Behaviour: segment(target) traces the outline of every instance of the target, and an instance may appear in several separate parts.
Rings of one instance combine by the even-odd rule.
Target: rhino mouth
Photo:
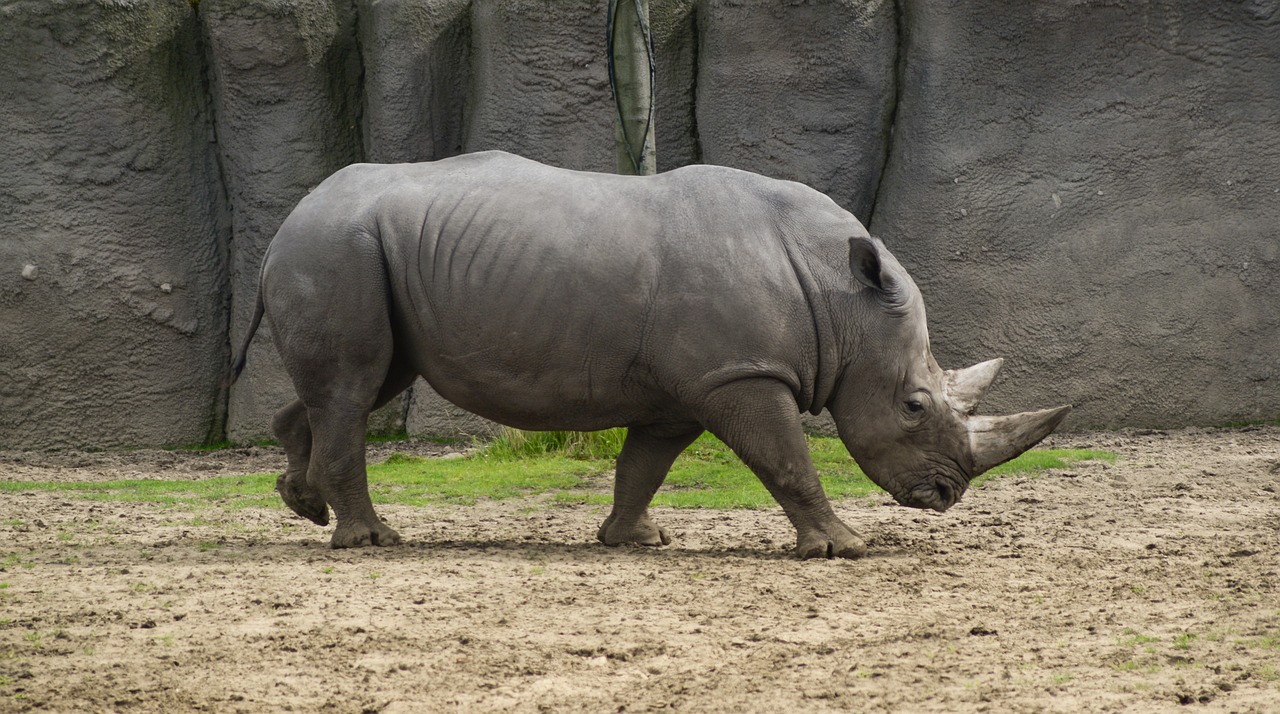
[[[902,494],[895,496],[895,500],[901,505],[908,507],[922,509],[930,509],[940,513],[944,512],[960,500],[964,490],[942,479],[938,479],[929,483],[921,484]]]

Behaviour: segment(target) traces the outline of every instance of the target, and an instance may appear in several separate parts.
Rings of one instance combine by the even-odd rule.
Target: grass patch
[[[970,487],[979,487],[993,478],[1015,474],[1037,475],[1047,470],[1065,468],[1076,462],[1083,461],[1103,461],[1114,464],[1117,456],[1109,452],[1075,449],[1033,449],[1006,463],[991,469],[973,480]]]
[[[1151,664],[1142,664],[1131,660],[1127,660],[1111,666],[1118,672],[1140,672],[1148,674],[1153,674],[1160,671],[1159,665]]]
[[[407,433],[403,428],[397,431],[388,433],[380,433],[368,434],[366,437],[366,443],[383,443],[399,441],[403,441],[409,438]]]
[[[1173,649],[1184,650],[1188,650],[1191,648],[1191,644],[1197,637],[1196,633],[1184,632],[1174,637],[1173,644]]]
[[[1253,637],[1240,640],[1241,643],[1249,647],[1280,650],[1280,633],[1274,632],[1269,632],[1257,637]]]
[[[736,508],[759,509],[776,507],[776,503],[761,483],[727,446],[709,434],[704,434],[687,449],[672,467],[664,486],[654,499],[654,505],[681,508],[704,508],[723,509]],[[880,491],[859,469],[837,438],[808,437],[810,452],[826,493],[834,500],[871,495]]]
[[[595,460],[611,460],[620,452],[626,435],[626,429],[617,428],[593,432],[570,432],[566,431],[532,432],[503,427],[497,437],[482,450],[482,455],[488,458],[504,460],[517,460],[550,456]]]
[[[12,493],[38,491],[58,492],[81,499],[116,502],[137,502],[161,505],[194,507],[218,505],[228,508],[273,505],[280,501],[274,493],[275,476],[266,474],[242,476],[229,476],[200,480],[123,480],[100,482],[0,482],[0,493]]]
[[[472,504],[482,499],[499,500],[538,494],[552,494],[556,502],[608,505],[612,502],[610,474],[626,431],[619,429],[585,435],[568,432],[520,432],[508,429],[500,438],[464,458],[442,459],[414,457],[398,453],[368,468],[371,497],[375,503],[420,506],[436,504]],[[225,476],[193,481],[129,480],[89,483],[63,482],[0,482],[0,493],[49,491],[89,500],[138,502],[198,510],[214,507],[230,510],[251,507],[284,508],[274,490],[275,474]],[[776,504],[761,483],[721,441],[705,433],[678,458],[653,504],[679,508],[774,508]],[[808,437],[811,455],[828,496],[835,500],[878,495],[883,492],[865,476],[837,438]],[[974,488],[998,476],[1013,474],[1031,475],[1084,460],[1114,461],[1115,456],[1105,452],[1081,450],[1034,450],[975,480]]]
[[[27,569],[32,569],[36,566],[33,561],[23,561],[18,554],[10,554],[0,559],[0,572],[4,572],[14,567],[21,567]]]
[[[1142,634],[1131,628],[1125,628],[1123,635],[1118,642],[1121,646],[1133,646],[1141,644],[1147,644],[1159,642],[1159,638]]]
[[[483,498],[499,500],[554,491],[563,491],[583,487],[587,476],[608,472],[610,462],[555,456],[516,458],[488,455],[482,452],[471,457],[442,460],[394,454],[382,464],[369,467],[370,492],[374,503],[382,503],[421,506],[442,503],[470,505]]]

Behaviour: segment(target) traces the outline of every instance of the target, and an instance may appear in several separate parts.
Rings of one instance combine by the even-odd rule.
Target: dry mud
[[[1055,436],[1054,445],[1110,449],[1119,461],[1084,463],[1035,478],[1008,478],[976,491],[943,516],[896,507],[885,497],[839,503],[840,515],[868,538],[872,556],[858,562],[797,562],[787,554],[795,536],[781,512],[658,511],[657,516],[676,536],[666,549],[604,548],[592,540],[602,509],[529,500],[443,508],[383,508],[383,516],[406,537],[407,546],[331,552],[326,531],[272,509],[187,513],[150,505],[93,502],[49,493],[6,494],[0,502],[0,711],[591,711],[864,711],[1011,712],[1280,711],[1280,428]],[[283,460],[274,448],[207,453],[0,453],[0,478],[8,480],[184,478],[278,470]],[[410,444],[373,446],[375,460],[393,449],[440,452],[440,447]]]

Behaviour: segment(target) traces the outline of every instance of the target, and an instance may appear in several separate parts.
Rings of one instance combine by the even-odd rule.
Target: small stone
[[[961,216],[967,216],[967,210],[962,208],[960,211]]]
[[[23,278],[29,281],[35,280],[38,276],[39,270],[37,266],[33,264],[28,264],[24,266],[21,274]]]
[[[167,294],[171,293],[173,289],[171,283],[162,283],[159,287],[160,291]]]

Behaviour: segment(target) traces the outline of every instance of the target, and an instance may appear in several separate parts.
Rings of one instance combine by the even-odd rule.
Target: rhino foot
[[[285,504],[298,515],[311,521],[319,526],[327,526],[329,522],[329,510],[326,502],[306,486],[298,487],[295,481],[287,478],[288,474],[282,474],[277,479],[276,488]]]
[[[604,544],[611,547],[629,543],[650,546],[662,546],[670,544],[671,539],[665,530],[657,526],[645,515],[635,520],[629,522],[618,518],[616,513],[610,515],[598,530],[597,539]]]
[[[392,546],[400,544],[401,538],[397,532],[380,521],[376,520],[372,523],[361,522],[349,523],[340,523],[332,536],[331,545],[332,549],[374,546]]]
[[[841,526],[836,533],[831,534],[816,530],[800,536],[797,541],[796,554],[800,559],[833,558],[857,559],[866,556],[868,549],[863,540],[846,527]]]

